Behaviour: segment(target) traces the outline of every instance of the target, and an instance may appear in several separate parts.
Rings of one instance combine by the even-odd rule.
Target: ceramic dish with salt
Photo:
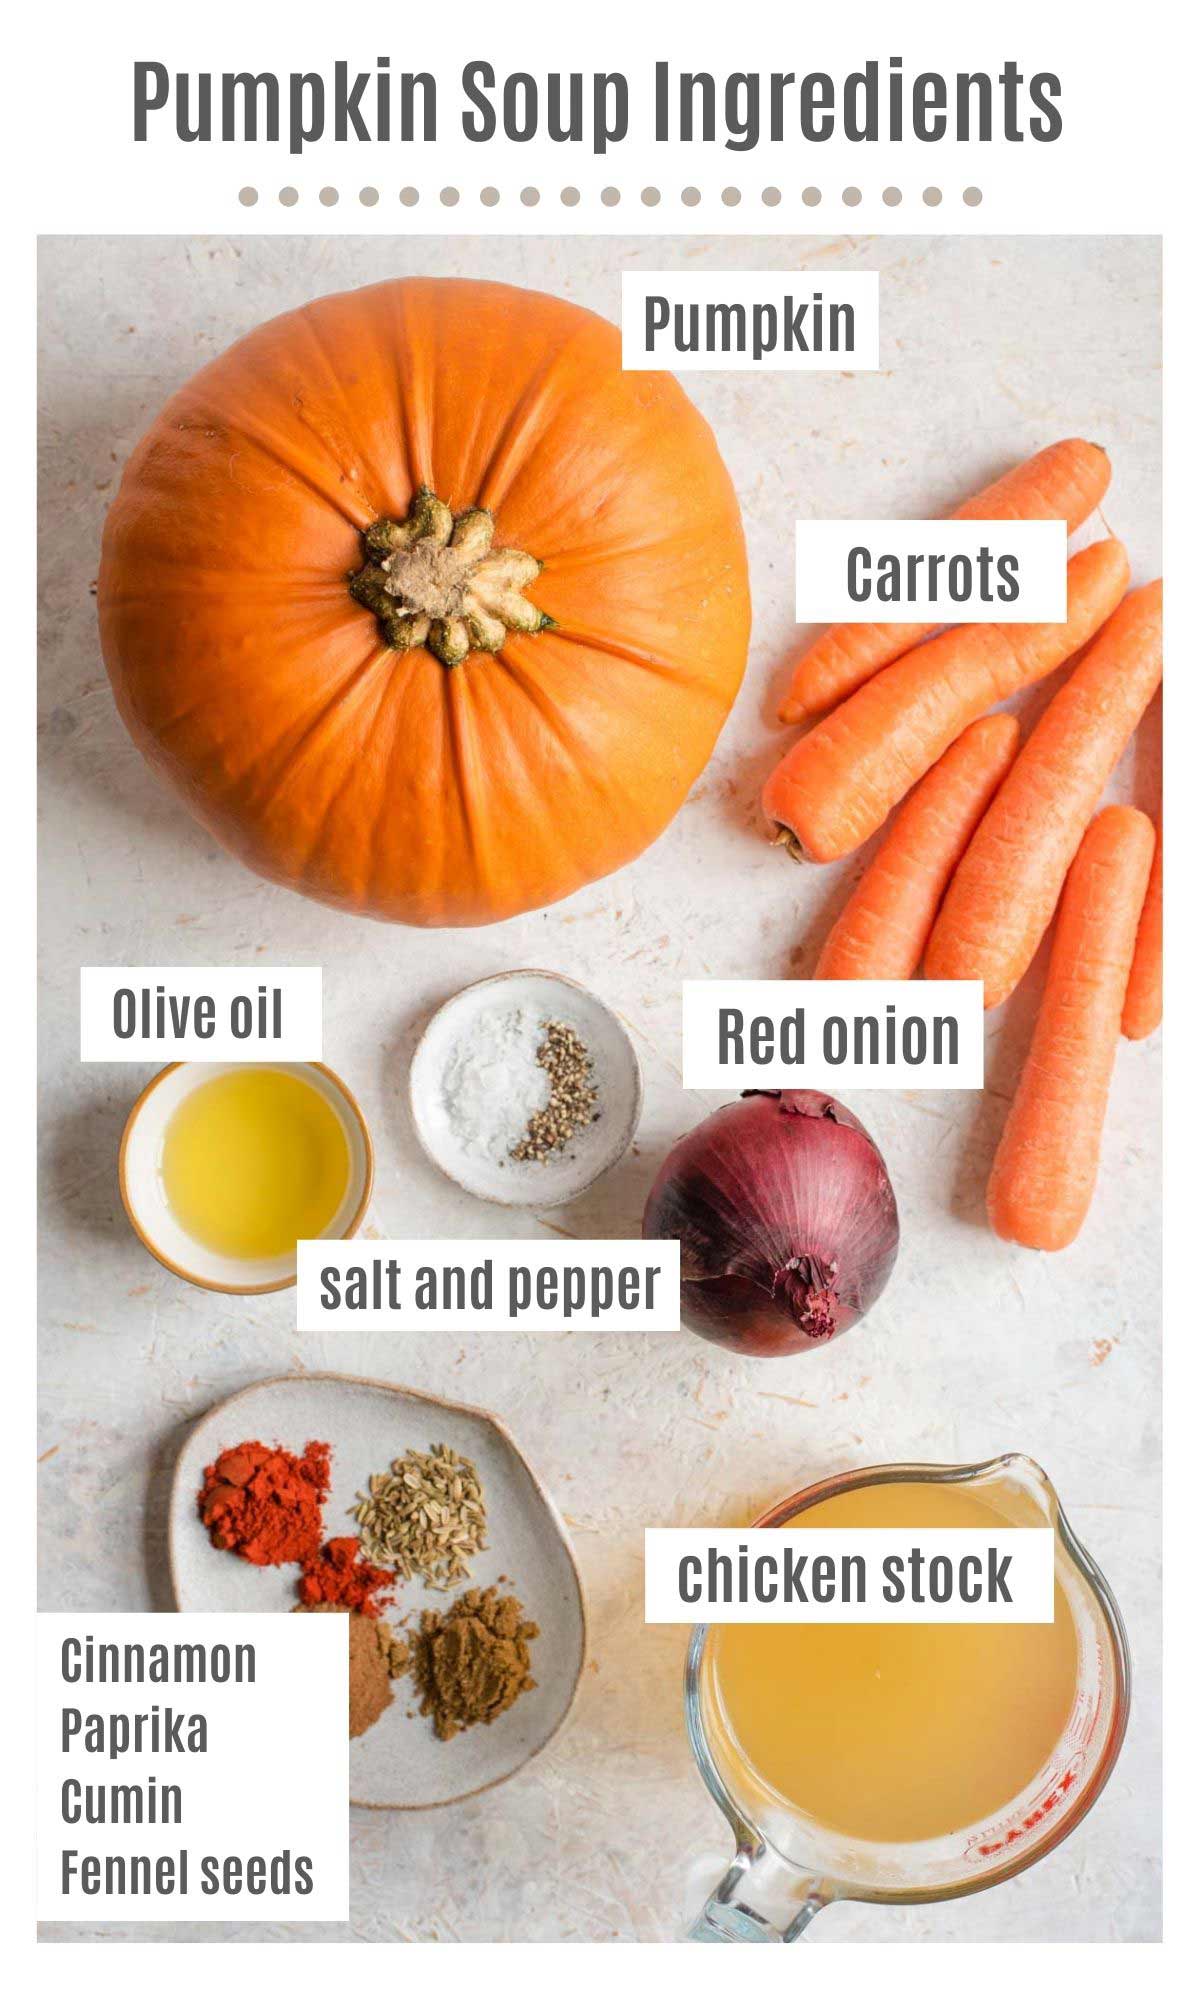
[[[410,1074],[410,1107],[416,1133],[429,1158],[450,1178],[474,1196],[506,1206],[543,1209],[571,1202],[623,1156],[636,1133],[642,1098],[640,1067],[630,1036],[617,1015],[594,995],[567,977],[533,969],[500,974],[463,989],[433,1014],[416,1048]],[[538,1065],[537,1054],[550,1022],[561,1023],[582,1043],[590,1063],[585,1082],[595,1093],[594,1114],[544,1159],[513,1159],[531,1116],[546,1106],[551,1086],[546,1070]]]

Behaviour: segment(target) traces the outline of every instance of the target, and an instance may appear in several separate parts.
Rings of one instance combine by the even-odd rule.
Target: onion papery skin
[[[677,1143],[665,1160],[647,1201],[642,1228],[643,1238],[679,1240],[681,1248],[681,1312],[685,1325],[706,1339],[747,1355],[779,1357],[826,1345],[855,1324],[879,1298],[892,1272],[900,1239],[895,1195],[880,1151],[858,1119],[834,1098],[815,1091],[752,1092],[716,1111]]]

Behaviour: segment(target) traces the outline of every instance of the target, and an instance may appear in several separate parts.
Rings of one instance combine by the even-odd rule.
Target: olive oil
[[[1081,1644],[1065,1593],[1056,1582],[1054,1622],[1042,1625],[930,1624],[750,1624],[719,1627],[713,1634],[715,1695],[735,1753],[772,1793],[824,1828],[869,1842],[905,1843],[950,1836],[1005,1809],[1043,1769],[1058,1745],[1074,1706]],[[787,1523],[798,1528],[998,1528],[1013,1523],[964,1484],[900,1480],[867,1484],[818,1500]]]
[[[344,1199],[350,1178],[350,1151],[342,1123],[325,1097],[303,1077],[281,1068],[247,1066],[210,1078],[184,1097],[168,1121],[164,1137],[160,1169],[166,1201],[181,1227],[209,1250],[237,1260],[267,1260],[291,1253],[300,1239],[320,1236],[333,1220]]]

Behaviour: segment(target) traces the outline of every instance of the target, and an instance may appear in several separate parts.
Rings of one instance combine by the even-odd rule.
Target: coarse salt
[[[528,1006],[509,1006],[482,1014],[451,1045],[441,1080],[442,1105],[453,1136],[466,1153],[503,1162],[525,1134],[530,1117],[547,1106],[552,1088],[548,1073],[536,1060],[546,1033],[538,1011]]]

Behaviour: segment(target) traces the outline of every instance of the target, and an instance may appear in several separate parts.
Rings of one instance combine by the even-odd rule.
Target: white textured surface
[[[642,1525],[745,1518],[782,1492],[833,1469],[897,1458],[974,1459],[1015,1447],[1042,1460],[1123,1604],[1136,1661],[1133,1726],[1113,1782],[1081,1832],[1031,1873],[985,1896],[911,1912],[847,1905],[821,1917],[812,1939],[1144,1939],[1158,1933],[1159,1096],[1157,1043],[1121,1049],[1097,1202],[1079,1245],[1046,1260],[997,1243],[980,1224],[982,1187],[1028,1033],[1041,970],[990,1024],[988,1089],[980,1096],[860,1094],[854,1101],[890,1161],[905,1229],[897,1275],[868,1322],[825,1353],[771,1364],[741,1361],[686,1335],[641,1341],[571,1335],[474,1341],[296,1335],[291,1294],[240,1301],[195,1293],[157,1268],[130,1236],[118,1200],[114,1157],[124,1113],[147,1071],[77,1064],[77,973],[80,962],[324,962],[327,1057],[362,1098],[380,1156],[370,1225],[381,1235],[529,1234],[539,1219],[483,1207],[445,1183],[416,1146],[403,1107],[407,1059],[427,1012],[463,982],[512,965],[543,964],[588,982],[631,1021],[646,1075],[646,1107],[637,1146],[612,1175],[545,1225],[586,1236],[631,1236],[663,1149],[714,1104],[679,1088],[679,979],[690,974],[775,976],[809,968],[825,922],[846,891],[838,873],[798,870],[764,842],[756,793],[782,742],[770,720],[791,646],[791,523],[795,515],[937,513],[1026,451],[1073,431],[1106,443],[1116,468],[1105,519],[1128,541],[1137,581],[1159,568],[1158,255],[1152,239],[435,241],[54,239],[43,246],[44,1160],[41,1495],[43,1607],[138,1609],[166,1605],[163,1535],[167,1475],[183,1428],[219,1395],[290,1366],[377,1374],[496,1410],[570,1520],[590,1602],[593,1653],[570,1727],[537,1764],[498,1793],[428,1817],[354,1815],[351,1924],[281,1933],[369,1939],[666,1939],[678,1934],[689,1871],[726,1851],[725,1829],[692,1770],[679,1715],[684,1633],[641,1624]],[[487,931],[421,934],[351,920],[260,882],[223,854],[151,776],[121,731],[98,654],[92,593],[101,520],[125,456],[160,402],[198,365],[260,319],[325,291],[404,272],[479,273],[558,290],[616,317],[620,266],[782,266],[811,262],[881,271],[881,372],[874,376],[690,376],[689,391],[713,422],[745,507],[756,615],[748,679],[713,761],[671,829],[637,864],[552,909]],[[1114,790],[1155,806],[1158,756],[1146,727]],[[265,1938],[267,1927],[134,1925],[104,1935]]]

